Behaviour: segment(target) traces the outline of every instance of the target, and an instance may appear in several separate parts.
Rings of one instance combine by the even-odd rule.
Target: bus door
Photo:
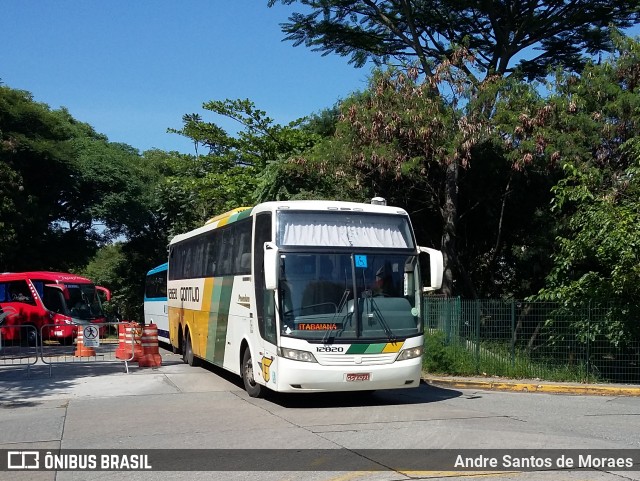
[[[272,216],[270,212],[258,214],[255,219],[254,240],[253,252],[254,256],[253,276],[255,288],[256,313],[259,336],[253,336],[256,352],[251,353],[257,361],[261,372],[256,377],[261,376],[267,386],[276,383],[276,367],[274,363],[276,359],[277,344],[275,306],[275,298],[274,291],[266,289],[265,285],[264,252],[264,244],[272,239]],[[255,324],[253,328],[255,333]]]

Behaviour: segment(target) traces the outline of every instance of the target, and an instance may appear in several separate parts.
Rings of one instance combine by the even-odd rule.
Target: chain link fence
[[[627,306],[582,304],[570,306],[562,303],[507,300],[444,298],[425,298],[425,368],[428,372],[444,374],[494,376],[555,381],[640,383],[640,317],[635,322]]]

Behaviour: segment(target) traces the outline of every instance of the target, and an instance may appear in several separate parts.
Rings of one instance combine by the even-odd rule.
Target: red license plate
[[[369,381],[370,379],[370,373],[347,373],[345,377],[346,381],[351,382],[365,381]]]

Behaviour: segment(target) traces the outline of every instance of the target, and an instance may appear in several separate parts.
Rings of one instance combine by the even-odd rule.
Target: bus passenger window
[[[31,304],[35,304],[30,291],[26,282],[27,281],[17,281],[9,283],[9,290],[11,294],[10,302],[19,302]]]

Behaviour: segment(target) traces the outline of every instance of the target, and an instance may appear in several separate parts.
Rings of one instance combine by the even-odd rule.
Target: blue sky
[[[8,87],[30,91],[36,101],[46,103],[52,108],[66,107],[75,118],[88,123],[115,142],[124,142],[142,151],[152,148],[193,152],[192,144],[181,136],[165,133],[168,127],[180,128],[182,115],[194,112],[232,132],[237,127],[233,122],[215,117],[201,109],[202,103],[211,100],[248,98],[277,122],[283,124],[331,106],[355,91],[365,89],[370,70],[353,68],[344,58],[335,55],[323,56],[303,46],[293,47],[292,42],[283,42],[279,23],[285,22],[294,8],[285,6],[267,7],[267,0],[80,0],[2,0],[0,19],[0,80]]]

